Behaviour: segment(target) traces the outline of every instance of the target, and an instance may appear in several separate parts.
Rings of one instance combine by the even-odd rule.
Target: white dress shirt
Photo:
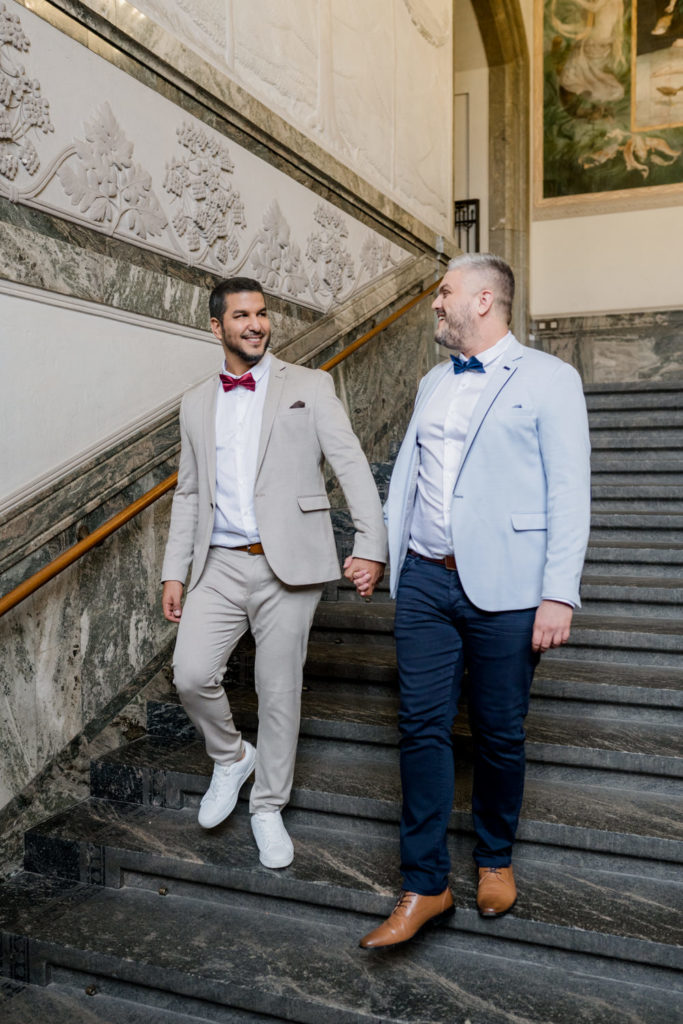
[[[420,457],[416,496],[412,519],[409,546],[418,553],[427,557],[438,558],[454,553],[451,532],[451,515],[452,497],[470,423],[476,404],[490,377],[491,372],[512,340],[512,334],[508,332],[500,341],[477,356],[486,372],[467,371],[457,374],[447,373],[437,387],[430,401],[423,411],[417,425],[417,439]]]
[[[253,501],[259,440],[270,366],[271,356],[267,353],[250,371],[255,381],[255,391],[239,386],[226,393],[219,381],[218,388],[215,423],[216,439],[216,495],[214,525],[211,540],[211,546],[237,547],[260,542]],[[224,363],[223,372],[227,373]]]

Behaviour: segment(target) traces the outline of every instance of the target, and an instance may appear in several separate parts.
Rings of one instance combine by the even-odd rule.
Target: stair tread
[[[78,989],[52,984],[42,987],[0,979],[0,1018],[4,1024],[97,1024],[207,1024],[196,1016],[104,995],[98,991],[95,998]],[[278,1024],[278,1018],[248,1015],[248,1024]],[[221,1024],[246,1024],[247,1020],[244,1016],[233,1016],[228,1010],[228,1015],[222,1018]]]
[[[532,708],[526,720],[527,752],[532,760],[535,747],[551,745],[559,748],[610,751],[647,756],[653,761],[663,758],[676,759],[683,767],[683,726],[654,724],[619,719],[617,713],[611,718],[597,719],[572,710],[559,714],[536,711]],[[385,687],[365,688],[361,694],[357,685],[328,679],[310,684],[302,696],[302,735],[316,735],[315,723],[331,723],[341,727],[345,724],[361,727],[354,732],[355,739],[364,740],[362,727],[367,727],[367,741],[393,742],[397,735],[398,692]],[[230,694],[232,710],[245,729],[256,729],[257,697],[252,687],[231,687]],[[454,732],[460,736],[470,736],[466,711],[456,717]],[[178,699],[169,694],[169,704],[179,707]]]
[[[670,795],[589,784],[534,777],[530,774],[527,779],[519,836],[524,838],[528,823],[533,821],[604,833],[612,843],[615,834],[634,835],[673,841],[683,840],[683,799]],[[340,813],[374,813],[387,810],[393,818],[398,816],[400,804],[400,785],[397,750],[391,747],[342,743],[303,736],[299,741],[292,800],[298,806],[311,805],[310,795],[317,794],[312,802],[329,802],[329,798],[340,797]],[[204,792],[212,766],[200,740],[169,741],[145,737],[98,759],[100,767],[125,766],[127,772],[142,777],[165,771],[195,780],[195,792]],[[454,810],[469,813],[471,790],[471,772],[465,767],[457,764]]]
[[[645,556],[649,553],[657,554],[668,552],[683,554],[683,543],[668,542],[654,542],[640,543],[636,541],[621,540],[617,541],[597,539],[591,538],[588,547],[588,555],[594,549],[600,551],[611,550],[617,553],[623,552],[630,553],[634,551],[642,552]]]
[[[144,976],[153,965],[157,983],[163,980],[167,989],[191,993],[208,992],[212,1004],[246,1005],[260,1013],[285,1011],[287,1018],[308,1021],[324,1019],[330,1024],[367,1020],[463,1023],[473,1017],[497,1024],[514,1018],[519,1022],[575,1021],[580,1007],[589,1019],[597,1011],[601,1022],[639,1021],[634,1015],[640,1010],[643,1024],[656,1006],[658,1022],[675,1021],[671,1011],[681,1004],[674,993],[535,965],[528,956],[522,973],[519,960],[473,952],[448,928],[412,942],[409,955],[378,959],[357,947],[360,918],[339,911],[320,921],[312,921],[305,909],[271,898],[265,913],[259,899],[244,897],[216,907],[202,900],[160,897],[151,893],[84,887],[75,882],[48,885],[34,876],[22,875],[5,888],[13,903],[8,918],[21,920],[20,929],[47,947],[48,955],[68,963],[104,965],[118,978]],[[455,959],[458,977],[451,980]],[[160,948],[163,952],[163,966],[158,966]]]
[[[294,862],[284,871],[272,873],[259,865],[246,806],[242,803],[225,823],[210,832],[198,827],[195,810],[174,811],[130,805],[111,805],[91,799],[37,827],[29,834],[29,844],[39,843],[37,857],[53,839],[54,860],[43,857],[42,863],[75,879],[82,854],[77,859],[73,852],[90,844],[105,849],[105,861],[113,850],[117,869],[145,871],[154,877],[165,870],[167,877],[180,877],[240,889],[353,910],[382,913],[385,901],[400,889],[398,831],[339,828],[330,816],[321,815],[315,824],[294,811],[284,815],[295,849]],[[595,865],[552,867],[538,860],[518,858],[514,866],[521,897],[508,920],[584,931],[683,947],[680,913],[683,909],[683,886],[672,881],[603,870]],[[479,920],[474,901],[474,876],[469,837],[452,837],[450,882],[459,913],[454,922],[456,930],[479,930]],[[121,852],[144,854],[145,860],[121,857]],[[72,862],[59,859],[67,843]]]
[[[587,638],[597,632],[612,634],[611,641],[618,642],[625,647],[633,647],[647,641],[657,648],[683,652],[683,623],[680,617],[644,618],[638,616],[610,615],[577,608],[572,629],[572,640],[576,641]],[[395,611],[395,604],[388,602],[357,601],[349,600],[336,602],[331,601],[321,602],[316,612],[313,628],[339,631],[348,630],[367,634],[374,633],[389,634],[392,630]]]
[[[623,576],[617,577],[587,572],[582,577],[582,586],[607,586],[615,588],[623,588],[630,587],[640,590],[683,591],[683,575],[680,579],[667,577],[645,576]]]
[[[642,618],[638,616],[611,616],[598,613],[592,613],[588,610],[576,609],[573,629],[612,631],[622,632],[631,635],[637,634],[672,635],[679,638],[683,638],[683,621],[680,617],[667,619],[647,618]]]
[[[683,690],[683,669],[655,666],[612,665],[604,662],[577,661],[559,657],[551,659],[542,659],[534,675],[534,688],[544,679],[561,679],[570,682],[593,683],[597,685],[626,685],[632,687]],[[370,665],[396,672],[396,656],[394,647],[365,644],[361,641],[344,647],[343,663],[335,670],[340,677],[360,667]],[[312,639],[309,643],[306,667],[308,675],[314,677],[323,667],[327,676],[330,672],[330,667],[339,656],[339,644]]]

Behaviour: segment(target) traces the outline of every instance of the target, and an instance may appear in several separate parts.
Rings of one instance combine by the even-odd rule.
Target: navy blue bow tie
[[[485,368],[481,362],[474,356],[465,361],[462,357],[451,355],[451,359],[453,364],[453,369],[455,374],[459,374],[468,371],[473,371],[481,373],[486,373]]]

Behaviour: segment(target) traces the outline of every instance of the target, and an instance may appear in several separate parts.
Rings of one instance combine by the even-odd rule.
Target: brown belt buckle
[[[455,571],[457,567],[456,564],[455,557],[451,554],[444,556],[443,563],[447,570]]]

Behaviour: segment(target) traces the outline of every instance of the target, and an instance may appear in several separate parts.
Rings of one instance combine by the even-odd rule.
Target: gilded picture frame
[[[535,115],[534,214],[538,218],[683,203],[683,0],[536,0],[534,110]]]

